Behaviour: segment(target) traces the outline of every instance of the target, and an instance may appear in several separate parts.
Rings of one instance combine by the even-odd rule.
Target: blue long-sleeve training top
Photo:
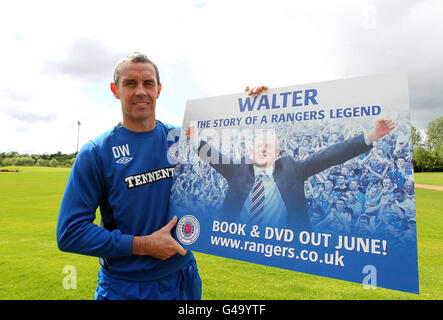
[[[103,272],[120,279],[131,280],[154,280],[175,272],[191,260],[192,254],[189,250],[185,257],[177,254],[165,261],[145,256],[132,255],[132,245],[133,237],[151,234],[168,224],[168,206],[174,168],[167,158],[168,149],[174,140],[168,142],[168,133],[174,128],[157,120],[155,129],[148,132],[134,132],[127,129],[120,124],[85,144],[78,154],[70,174],[60,208],[57,226],[57,242],[60,250],[70,252],[100,257]],[[101,227],[93,223],[98,206],[100,207]]]

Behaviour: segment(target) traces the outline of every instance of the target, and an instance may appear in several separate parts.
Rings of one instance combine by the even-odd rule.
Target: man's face
[[[336,206],[338,211],[342,211],[345,207],[345,204],[343,200],[339,199],[338,201],[337,199]]]
[[[378,148],[376,148],[375,151],[376,154],[378,154],[378,156],[383,157],[383,150]]]
[[[276,136],[271,134],[267,136],[265,135],[260,135],[255,138],[254,145],[254,157],[253,162],[255,166],[262,168],[266,168],[272,165],[275,161],[279,154],[280,150],[276,145]]]
[[[346,192],[346,196],[348,197],[349,201],[349,203],[353,204],[354,203],[356,199],[355,195],[351,192],[347,191],[349,192]]]
[[[387,188],[391,188],[393,185],[392,181],[389,179],[383,179],[383,187]]]
[[[332,181],[328,180],[324,183],[325,190],[329,190],[332,189],[333,185]]]
[[[401,202],[405,200],[405,194],[401,192],[395,192],[394,195],[395,199],[399,202]]]
[[[378,190],[377,187],[374,186],[370,188],[369,191],[369,195],[372,197],[376,195]]]
[[[358,188],[358,183],[354,180],[353,179],[350,183],[350,186],[349,186],[351,190],[356,191]]]
[[[359,223],[361,227],[368,227],[369,225],[369,221],[366,219],[360,219]]]
[[[412,181],[408,180],[406,180],[404,186],[407,191],[411,193],[415,192],[414,191],[414,183]]]
[[[403,158],[399,158],[397,161],[397,163],[398,167],[403,168],[405,167],[405,160]]]
[[[118,86],[113,87],[111,83],[111,89],[115,97],[121,101],[123,116],[123,120],[126,124],[138,122],[144,122],[148,120],[155,125],[155,111],[156,101],[160,94],[161,86],[157,83],[155,70],[152,64],[148,63],[125,63],[120,66],[119,73],[120,74]]]

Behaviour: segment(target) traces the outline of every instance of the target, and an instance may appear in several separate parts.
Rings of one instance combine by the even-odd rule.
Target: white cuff
[[[371,146],[372,144],[372,143],[368,137],[366,132],[364,132],[364,137],[365,143],[367,146]]]

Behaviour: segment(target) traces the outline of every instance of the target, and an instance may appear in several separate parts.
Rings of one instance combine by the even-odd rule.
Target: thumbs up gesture
[[[165,226],[149,235],[143,236],[135,236],[133,240],[133,246],[132,253],[135,255],[148,255],[154,258],[162,260],[166,260],[177,253],[178,253],[184,256],[187,252],[171,235],[171,231],[177,223],[178,219],[175,215]]]

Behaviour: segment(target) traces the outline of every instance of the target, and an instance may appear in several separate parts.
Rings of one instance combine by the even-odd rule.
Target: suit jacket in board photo
[[[284,156],[279,158],[275,161],[273,177],[286,207],[288,211],[287,223],[286,226],[291,227],[309,227],[309,221],[308,210],[304,190],[304,181],[310,177],[328,168],[342,163],[368,151],[372,148],[372,144],[368,146],[365,141],[364,133],[344,141],[327,147],[311,155],[307,158],[303,160],[296,160],[290,156]],[[198,155],[202,151],[204,156],[208,155],[207,160],[215,157],[210,155],[215,152],[217,161],[207,161],[210,165],[226,179],[228,183],[228,189],[220,212],[223,217],[228,220],[236,220],[253,186],[255,179],[252,161],[249,163],[234,164],[217,150],[208,145],[205,141],[201,141],[198,150]],[[272,207],[270,213],[267,209],[264,214],[272,214]],[[205,149],[208,154],[204,155]],[[206,157],[200,157],[204,160]]]

